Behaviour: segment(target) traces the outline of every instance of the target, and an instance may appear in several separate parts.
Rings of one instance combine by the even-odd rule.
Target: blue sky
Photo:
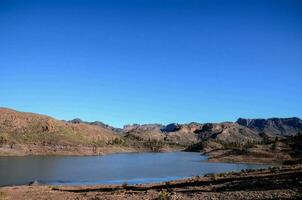
[[[282,0],[212,1],[166,0],[54,1],[28,1],[0,0],[0,106],[20,110],[46,114],[61,119],[71,119],[77,117],[90,121],[99,120],[118,127],[131,123],[138,123],[203,122],[233,121],[240,117],[256,118],[302,116],[302,1]]]

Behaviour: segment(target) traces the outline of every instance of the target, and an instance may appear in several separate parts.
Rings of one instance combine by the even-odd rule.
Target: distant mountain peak
[[[294,135],[302,131],[302,120],[296,117],[292,117],[288,118],[278,118],[258,119],[252,119],[238,118],[237,123],[241,125],[262,133],[262,132],[272,136],[274,135],[285,136]]]

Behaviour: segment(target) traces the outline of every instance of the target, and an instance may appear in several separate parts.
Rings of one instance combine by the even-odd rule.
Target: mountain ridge
[[[199,142],[209,140],[215,141],[220,144],[231,143],[245,144],[250,142],[255,143],[263,140],[263,137],[276,138],[284,138],[297,135],[302,129],[302,120],[296,117],[286,118],[250,119],[239,118],[236,122],[208,123],[199,123],[195,122],[183,124],[173,123],[165,125],[159,124],[140,124],[126,125],[121,129],[116,128],[99,121],[91,122],[87,122],[77,118],[69,121],[61,120],[45,115],[28,112],[22,112],[7,108],[0,107],[0,154],[14,154],[19,151],[25,154],[45,154],[49,153],[58,154],[88,154],[100,154],[109,152],[132,151],[162,151],[176,149],[180,150]]]

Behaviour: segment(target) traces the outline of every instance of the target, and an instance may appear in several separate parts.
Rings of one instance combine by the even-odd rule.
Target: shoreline
[[[191,178],[197,176],[206,176],[206,172],[205,174],[196,174],[193,176],[192,175],[184,177],[178,176],[180,177],[165,177],[157,178],[155,177],[153,181],[152,178],[151,178],[144,180],[140,180],[136,181],[135,179],[123,180],[108,180],[107,184],[106,181],[86,182],[71,182],[67,183],[53,182],[49,182],[37,181],[37,179],[30,179],[26,182],[20,184],[4,185],[0,186],[0,187],[9,186],[35,185],[56,186],[60,185],[65,186],[82,186],[80,185],[92,186],[101,184],[112,185],[110,184],[118,185],[125,182],[125,183],[134,184],[146,184],[159,183],[165,181],[172,181]],[[258,163],[244,163],[228,162],[224,162],[218,161],[214,162],[211,160],[209,160],[208,155],[204,154],[200,152],[193,152],[174,150],[175,151],[155,152],[119,152],[102,155],[101,156],[108,156],[116,154],[140,154],[149,153],[153,154],[172,153],[178,152],[181,153],[196,153],[196,156],[204,157],[199,161],[201,166],[203,162],[204,163],[211,163],[232,164],[254,164],[259,166],[259,168],[255,166],[255,168],[261,169],[265,169],[272,166],[276,166],[277,165]],[[101,155],[87,155],[83,156],[73,155],[28,155],[26,156],[32,157],[36,156],[43,157],[51,156],[56,157],[87,157],[99,156]],[[224,173],[234,172],[239,171],[234,169],[234,170],[227,171]],[[22,157],[24,156],[19,156]]]
[[[34,146],[23,146],[22,148],[16,149],[0,147],[0,157],[21,156],[19,157],[26,156],[35,156],[33,155],[42,156],[97,156],[108,155],[118,153],[135,153],[156,152],[160,152],[158,153],[167,152],[182,151],[185,149],[181,148],[169,147],[164,148],[159,151],[153,151],[149,149],[145,148],[136,148],[124,146],[113,146],[99,147],[95,150],[93,147],[81,146],[68,146],[64,149],[60,146],[44,147],[38,146],[32,145]]]
[[[103,183],[101,182],[96,183],[90,182],[85,183],[83,182],[73,182],[62,184],[52,184],[57,182],[40,182],[36,180],[33,180],[23,184],[2,185],[2,187],[0,184],[0,188],[3,187],[7,187],[28,186],[38,186],[59,187],[85,187],[106,186],[118,186],[123,184],[132,185],[146,185],[159,184],[167,182],[172,182],[193,179],[197,177],[206,177],[210,175],[221,174],[228,174],[239,173],[242,171],[251,171],[266,170],[273,167],[281,167],[281,165],[258,164],[255,165],[263,165],[263,167],[261,167],[253,169],[246,168],[239,171],[227,171],[219,173],[208,173],[197,175],[182,177],[174,177],[152,178],[145,178],[129,179],[125,180],[121,179],[113,180],[104,181]],[[227,164],[247,164],[245,163],[228,163],[218,162],[216,163]],[[154,180],[155,179],[159,181],[149,181],[145,180],[145,181],[142,179],[150,179]],[[212,163],[207,161],[202,161],[200,162],[205,162]],[[116,182],[118,183],[113,183]]]
[[[177,148],[166,148],[159,151],[151,151],[147,149],[122,148],[118,147],[108,148],[100,148],[101,151],[97,153],[91,151],[91,148],[88,152],[86,147],[80,148],[76,146],[76,151],[64,151],[54,152],[52,151],[47,153],[45,152],[20,152],[20,151],[12,153],[5,154],[2,147],[0,149],[0,157],[15,157],[38,156],[72,156],[76,157],[87,156],[104,156],[113,154],[124,153],[156,153],[179,152],[195,152],[207,157],[208,159],[204,162],[223,163],[227,163],[250,164],[263,164],[278,165],[282,164],[285,160],[289,160],[292,158],[283,159],[285,158],[278,158],[278,162],[274,157],[259,157],[252,155],[226,154],[226,152],[230,152],[232,150],[227,150],[215,149],[211,151],[186,151],[185,149]]]
[[[61,200],[62,199],[144,199],[158,199],[167,195],[168,199],[262,199],[280,198],[297,199],[302,195],[302,164],[255,170],[244,170],[240,172],[232,172],[208,175],[202,177],[196,176],[191,178],[155,183],[130,185],[126,184],[101,184],[90,186],[66,186],[32,185],[12,186],[0,187],[0,199],[24,199],[37,199],[41,198]]]
[[[255,151],[241,153],[236,150],[224,149],[215,149],[209,152],[203,152],[203,155],[207,155],[208,157],[209,162],[215,162],[232,163],[236,163],[257,164],[263,164],[278,165],[282,165],[284,161],[293,160],[295,159],[288,154],[276,151],[261,151],[253,152]]]

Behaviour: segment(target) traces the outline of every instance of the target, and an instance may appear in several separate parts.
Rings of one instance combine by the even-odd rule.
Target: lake
[[[132,184],[156,182],[166,181],[211,173],[217,173],[231,171],[239,171],[243,169],[255,169],[268,167],[267,165],[251,164],[215,163],[210,163],[206,162],[207,158],[199,153],[187,152],[173,152],[169,153],[123,153],[100,156],[35,156],[13,157],[0,157],[0,186],[27,184],[32,181],[37,181],[42,184],[57,185],[82,185],[105,184],[118,184],[125,183]]]

